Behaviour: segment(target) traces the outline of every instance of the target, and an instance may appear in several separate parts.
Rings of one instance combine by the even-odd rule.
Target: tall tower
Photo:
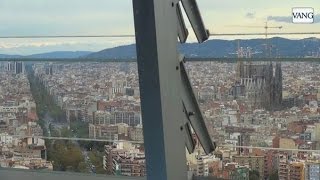
[[[15,72],[15,62],[7,62],[7,66],[6,70],[9,72]]]
[[[15,68],[15,74],[19,74],[24,73],[24,66],[23,62],[15,62],[14,66],[15,66],[14,70]]]
[[[269,110],[272,108],[272,102],[273,100],[272,95],[274,87],[273,84],[273,64],[271,61],[268,66],[267,64],[264,74],[265,78],[265,86],[263,94],[264,102],[264,107]]]
[[[241,81],[241,77],[243,76],[243,51],[242,47],[240,47],[240,40],[238,40],[237,47],[237,59],[238,57],[237,63],[236,76],[235,80],[240,82]]]
[[[282,82],[282,72],[281,63],[279,62],[276,63],[275,72],[275,84],[274,86],[275,88],[273,92],[274,92],[274,104],[276,108],[281,108],[282,100],[282,89],[283,91]]]

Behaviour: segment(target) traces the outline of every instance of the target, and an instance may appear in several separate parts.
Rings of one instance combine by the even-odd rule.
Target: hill
[[[218,39],[216,40],[209,40],[201,44],[195,43],[188,43],[179,45],[179,50],[187,57],[235,57],[236,49],[237,51],[238,40],[222,40]],[[273,48],[271,53],[274,57],[277,53],[282,57],[304,57],[311,54],[311,52],[319,51],[320,39],[314,38],[310,38],[298,40],[294,40],[276,37],[268,40],[268,44],[272,44]],[[121,59],[136,58],[135,44],[130,45],[121,46],[113,48],[105,49],[101,51],[89,54],[84,58],[105,59],[103,58],[112,59]],[[252,48],[252,52],[260,52],[256,54],[255,53],[255,57],[264,57],[266,52],[265,47],[266,42],[265,39],[250,39],[248,40],[240,40],[239,42],[240,46],[245,48],[248,47]]]
[[[88,55],[89,54],[93,52],[87,51],[54,51],[56,52],[52,52],[37,54],[26,56],[24,57],[29,58],[41,58],[52,59],[56,59],[65,58],[63,59],[77,58]]]
[[[44,59],[66,59],[77,58],[85,56],[93,52],[87,51],[55,51],[53,52],[43,53],[30,55],[26,56],[18,55],[12,55],[0,54],[0,59],[6,59],[23,58],[27,58]]]

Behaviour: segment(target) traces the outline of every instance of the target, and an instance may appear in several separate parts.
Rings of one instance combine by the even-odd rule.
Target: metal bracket
[[[184,56],[180,57],[180,70],[181,82],[180,86],[181,96],[183,107],[183,111],[185,116],[185,120],[183,122],[184,126],[186,126],[184,133],[186,133],[185,135],[186,145],[189,153],[193,153],[195,146],[195,142],[192,136],[189,124],[192,126],[193,130],[200,142],[206,154],[208,154],[215,150],[216,146],[212,141],[209,134],[206,126],[198,103],[193,90],[191,83],[184,65]]]
[[[183,121],[183,128],[185,135],[185,139],[187,148],[190,154],[194,151],[195,146],[195,142],[192,136],[190,126],[191,125],[205,152],[208,154],[215,150],[216,146],[212,141],[208,132],[200,109],[197,100],[195,96],[186,70],[184,64],[185,61],[183,56],[181,54],[179,58],[180,66],[180,73],[181,81],[180,85],[181,97],[186,120]],[[181,43],[185,43],[189,34],[184,21],[179,2],[181,2],[193,29],[199,43],[206,41],[209,37],[209,31],[205,28],[196,0],[180,0],[176,5],[176,9],[178,25],[178,36]]]
[[[206,29],[201,16],[196,0],[179,0],[183,6],[184,9],[192,27],[195,34],[199,43],[201,43],[205,41],[209,38],[210,32],[209,34],[209,30]],[[188,31],[185,25],[179,2],[176,5],[177,12],[178,26],[178,36],[181,43],[185,43],[187,39],[188,35]]]

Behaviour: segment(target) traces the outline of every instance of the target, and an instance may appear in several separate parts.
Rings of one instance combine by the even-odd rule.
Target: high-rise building
[[[7,68],[6,65],[8,63],[4,62],[0,62],[0,70],[1,72],[6,71]]]
[[[118,140],[119,129],[118,126],[114,125],[99,125],[89,124],[89,138],[100,139],[117,140]]]
[[[214,166],[216,163],[217,162],[221,160],[217,158],[213,155],[197,155],[196,158],[197,159],[196,166],[197,166],[196,171],[196,175],[199,176],[205,176],[203,177],[213,176],[213,171],[215,167]]]
[[[142,125],[139,125],[135,127],[130,127],[129,130],[128,134],[129,134],[130,139],[134,141],[143,141],[143,130]]]
[[[93,112],[93,120],[92,124],[97,125],[106,125],[115,124],[114,119],[113,122],[111,117],[112,117],[110,112],[104,111],[95,111],[97,112]]]
[[[9,72],[14,71],[15,67],[14,63],[12,62],[8,62],[7,67],[7,71],[11,71]]]
[[[121,149],[114,147],[106,145],[105,148],[105,155],[103,159],[103,166],[104,168],[107,172],[107,174],[126,176],[145,176],[146,174],[145,157],[144,153],[140,153],[138,149],[133,149],[129,150]]]
[[[249,146],[250,144],[250,134],[246,133],[241,133],[238,137],[238,146]],[[238,153],[239,155],[242,154],[248,155],[249,153],[249,149],[239,148],[237,148]]]
[[[266,150],[268,151],[264,151],[265,163],[265,169],[264,174],[265,178],[267,178],[271,176],[273,174],[277,172],[278,172],[279,166],[279,161],[278,152],[276,151],[270,150]]]
[[[132,126],[136,126],[140,124],[141,124],[141,120],[140,113],[135,112],[131,111],[116,111],[109,113],[111,112],[103,111],[97,111],[93,113],[93,119],[92,124],[102,124],[113,125],[121,123],[129,124],[127,125]]]
[[[11,72],[15,73],[16,66],[16,62],[10,61],[11,62],[7,62],[3,65],[5,70],[8,72]]]
[[[278,174],[279,180],[287,180],[288,178],[289,171],[288,168],[288,163],[287,165],[288,159],[288,155],[285,153],[280,153],[279,156],[279,165]]]
[[[315,123],[315,127],[313,131],[314,140],[319,141],[320,141],[320,123]]]
[[[279,165],[278,172],[279,180],[304,180],[305,178],[305,164],[304,162],[300,162],[292,161],[289,155],[285,152],[281,152],[279,155]]]
[[[319,180],[320,178],[320,162],[308,162],[306,163],[305,164],[305,179],[312,180]]]
[[[304,163],[302,162],[291,162],[289,165],[289,173],[288,178],[291,180],[304,180],[305,176],[304,178]]]
[[[22,62],[15,62],[15,67],[14,65],[15,69],[14,67],[15,73],[16,74],[20,74],[24,73],[24,63]]]
[[[112,118],[116,124],[120,123],[124,123],[129,125],[130,126],[136,126],[140,124],[140,113],[132,112],[134,111],[114,111],[116,112],[112,112]]]
[[[45,69],[45,73],[48,75],[53,75],[53,66],[51,65],[47,66]]]

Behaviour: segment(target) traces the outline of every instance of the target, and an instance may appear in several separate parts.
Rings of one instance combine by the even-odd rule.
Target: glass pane
[[[110,3],[95,0],[80,3],[75,0],[63,1],[59,0],[42,2],[32,1],[24,2],[6,1],[0,2],[0,22],[6,26],[1,27],[0,59],[0,167],[46,171],[56,171],[125,176],[146,176],[146,171],[137,66],[135,60],[134,31],[131,4],[127,1]],[[206,155],[198,142],[193,154],[186,152],[188,172],[200,179],[204,177],[230,179],[319,179],[320,175],[320,111],[319,107],[320,97],[320,54],[318,0],[311,0],[303,3],[297,0],[286,1],[254,2],[248,0],[236,1],[199,0],[198,3],[206,26],[212,34],[209,40],[199,46],[188,22],[187,27],[191,33],[187,44],[179,45],[179,49],[189,60],[186,66],[212,141],[216,142],[218,147],[212,154]],[[292,11],[293,7],[311,7],[315,11],[313,24],[292,24]],[[15,36],[39,36],[77,35],[94,36],[120,36],[108,38],[97,37],[51,38],[11,38]],[[280,33],[300,33],[286,35]]]

